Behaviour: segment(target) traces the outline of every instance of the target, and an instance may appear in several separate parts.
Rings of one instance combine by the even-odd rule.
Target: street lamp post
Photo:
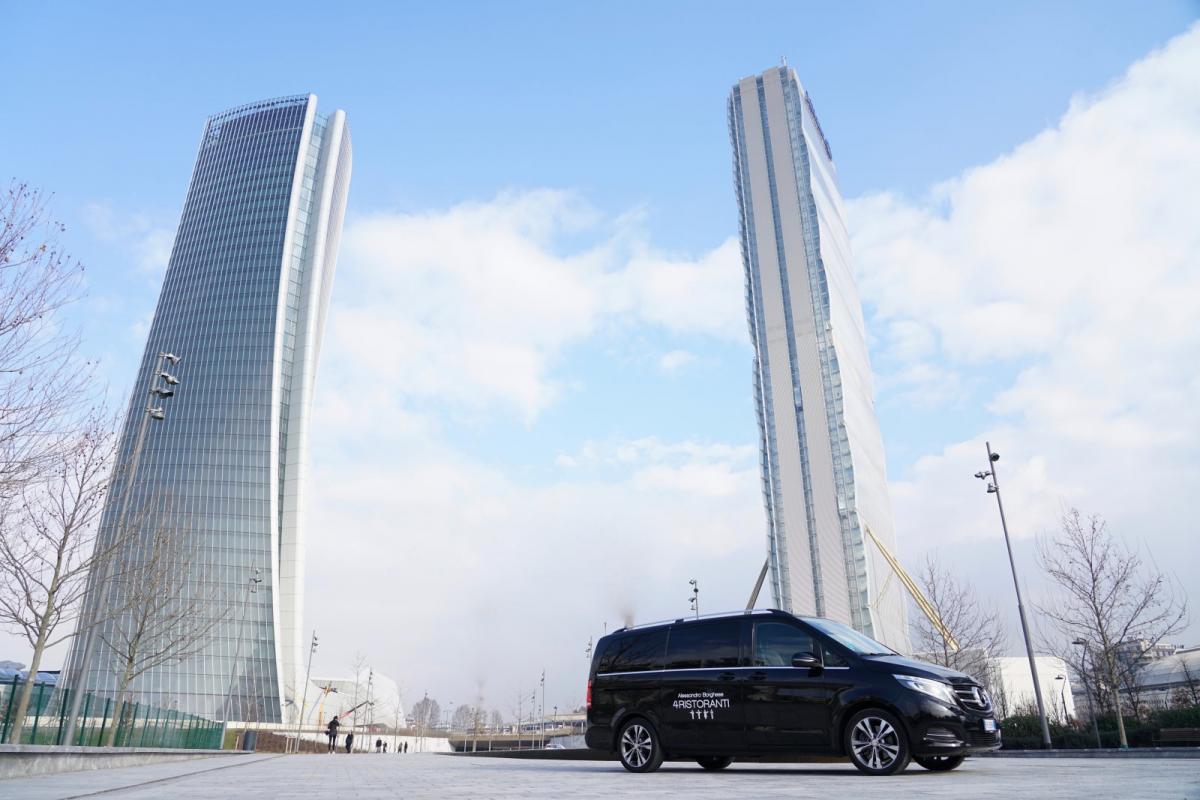
[[[1041,693],[1040,684],[1032,642],[1023,603],[1002,501],[996,469],[996,463],[1000,458],[999,454],[992,451],[990,442],[986,442],[988,461],[988,470],[975,473],[975,477],[984,480],[991,478],[986,491],[996,497],[1018,604],[1019,616],[1028,657],[1042,732],[1043,746],[1048,749],[1052,747],[1044,700]]]
[[[1076,646],[1080,646],[1084,648],[1081,658],[1081,678],[1084,684],[1093,730],[1096,741],[1097,750],[1103,747],[1098,726],[1096,709],[1091,691],[1089,679],[1087,675],[1087,667],[1086,660],[1090,651],[1088,640],[1080,638],[1073,641],[1072,644]]]
[[[242,643],[246,618],[250,601],[250,595],[258,593],[258,586],[264,581],[261,577],[261,569],[253,567],[249,578],[241,616],[239,621],[234,655],[231,663],[230,676],[223,714],[225,721],[229,721],[231,714],[232,693],[240,656],[240,648]]]
[[[295,752],[300,754],[301,731],[304,720],[304,713],[306,702],[307,690],[311,672],[311,664],[313,655],[318,646],[318,639],[315,630],[312,635],[302,697],[302,701],[300,705],[299,710],[296,732]]]
[[[167,365],[176,366],[181,360],[180,356],[166,351],[158,353],[155,367],[150,378],[141,420],[131,453],[121,497],[121,506],[114,536],[118,538],[124,535],[130,497],[137,475],[150,421],[163,421],[166,417],[161,401],[173,396],[180,380],[166,370]],[[81,621],[86,620],[88,625],[80,634],[84,637],[81,658],[71,666],[73,690],[70,712],[64,730],[62,742],[71,745],[76,730],[87,675],[90,669],[99,637],[94,630],[102,609],[102,599],[107,593],[113,558],[111,552],[101,565],[101,573],[89,588],[88,614],[79,616]]]

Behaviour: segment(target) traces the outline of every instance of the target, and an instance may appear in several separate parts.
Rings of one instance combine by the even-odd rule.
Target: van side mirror
[[[823,667],[823,662],[818,654],[811,652],[798,652],[792,656],[792,666],[798,668],[818,669]]]

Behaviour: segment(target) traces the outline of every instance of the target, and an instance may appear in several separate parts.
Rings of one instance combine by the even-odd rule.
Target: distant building
[[[992,685],[993,701],[999,717],[1006,717],[1016,714],[1037,712],[1037,702],[1028,658],[1024,656],[1014,657],[993,657],[990,661],[992,668]],[[1076,718],[1076,711],[1067,664],[1063,659],[1055,656],[1036,656],[1035,660],[1042,697],[1048,718],[1064,724]]]
[[[1177,645],[1163,642],[1152,643],[1146,639],[1123,642],[1117,645],[1114,649],[1117,658],[1127,665],[1143,666],[1157,660],[1169,657],[1175,654],[1181,647]]]
[[[1152,708],[1167,708],[1200,704],[1200,647],[1178,648],[1174,654],[1150,661],[1137,672],[1137,693],[1139,701]]]
[[[809,97],[793,69],[783,66],[740,80],[731,90],[728,106],[749,328],[755,349],[754,389],[760,439],[762,488],[767,521],[767,548],[772,599],[777,608],[799,614],[823,616],[849,625],[904,653],[909,650],[904,590],[867,533],[868,528],[890,551],[895,549],[882,439],[877,419],[862,309],[851,261],[849,238],[832,154]]]
[[[368,674],[364,672],[357,680],[352,677],[328,678],[314,678],[310,680],[305,707],[305,723],[309,725],[325,726],[336,714],[344,730],[350,730],[352,726],[383,726],[389,729],[406,726],[407,719],[397,682],[378,672],[372,673],[368,687]]]

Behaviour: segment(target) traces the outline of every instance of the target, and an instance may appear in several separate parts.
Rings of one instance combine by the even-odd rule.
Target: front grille
[[[966,732],[968,744],[972,746],[991,746],[1000,743],[1000,736],[999,732],[987,732],[970,730]]]
[[[969,709],[979,711],[990,711],[992,706],[990,697],[983,688],[973,684],[957,684],[952,687],[960,704]]]

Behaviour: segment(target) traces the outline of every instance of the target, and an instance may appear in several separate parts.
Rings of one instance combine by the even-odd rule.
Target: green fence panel
[[[31,698],[31,704],[34,714],[34,721],[30,739],[30,743],[37,744],[37,734],[41,713],[41,699],[43,686],[35,686]],[[23,730],[18,732],[18,744]]]
[[[19,675],[0,683],[0,742],[12,738],[14,742],[58,745],[101,746],[111,734],[115,746],[193,749],[220,749],[225,724],[195,715],[138,702],[121,702],[84,692],[80,699],[80,711],[74,736],[68,738],[66,726],[75,695],[74,690],[46,684],[35,684],[30,687],[30,699],[24,723],[19,731],[15,729],[13,714],[25,685]]]
[[[12,712],[14,701],[17,693],[18,675],[13,675],[12,684],[7,693],[7,700],[6,709],[3,726],[0,730],[0,741],[7,741],[9,729],[12,718]]]
[[[67,712],[70,706],[70,698],[71,690],[65,688],[62,692],[62,700],[60,705],[59,721],[53,744],[59,745],[63,745],[63,737]]]

